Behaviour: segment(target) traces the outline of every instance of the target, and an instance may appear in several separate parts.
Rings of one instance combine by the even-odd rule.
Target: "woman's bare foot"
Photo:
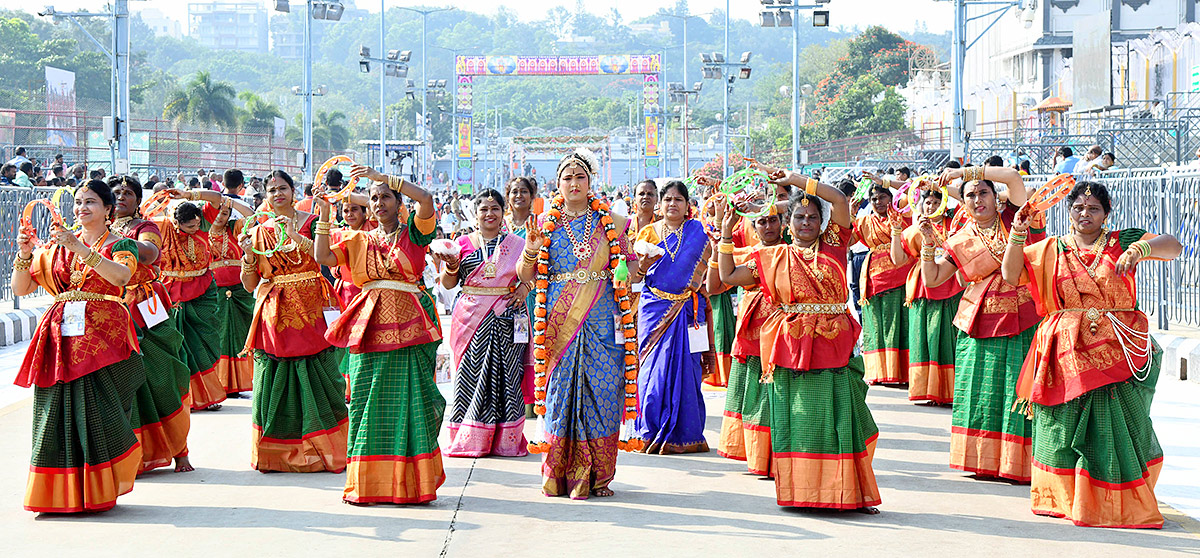
[[[880,513],[880,511],[877,507],[871,506],[866,506],[854,510],[861,514],[871,515],[876,515]]]
[[[175,472],[190,472],[194,471],[194,468],[190,462],[189,458],[186,456],[180,456],[175,458]]]
[[[208,411],[216,411],[221,409],[222,405],[219,403],[217,403],[204,408],[204,409],[201,410]]]
[[[602,487],[591,490],[592,495],[598,497],[610,497],[614,495],[614,492],[610,489],[606,487]]]
[[[346,500],[343,500],[343,503],[354,506],[359,507],[370,507],[376,504],[373,502],[354,502]]]

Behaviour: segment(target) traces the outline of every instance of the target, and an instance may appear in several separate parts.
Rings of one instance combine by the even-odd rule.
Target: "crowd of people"
[[[276,170],[261,184],[261,200],[245,196],[244,174],[233,170],[188,188],[121,175],[85,182],[74,190],[74,233],[57,224],[46,244],[22,230],[11,287],[17,296],[42,288],[54,296],[21,366],[17,384],[34,388],[33,454],[24,507],[34,512],[67,513],[107,510],[149,469],[192,470],[187,444],[193,412],[219,410],[225,398],[251,394],[252,467],[260,472],[346,472],[343,500],[354,505],[428,503],[446,478],[442,458],[541,455],[542,493],[579,499],[612,496],[619,449],[659,454],[706,452],[704,382],[727,389],[717,451],[774,481],[778,505],[878,512],[881,499],[872,464],[879,431],[866,400],[871,385],[906,386],[911,401],[953,407],[948,466],[986,478],[1031,484],[1032,511],[1092,527],[1162,527],[1153,489],[1163,458],[1148,415],[1161,355],[1136,304],[1136,268],[1143,259],[1171,260],[1182,251],[1177,239],[1136,229],[1108,230],[1111,194],[1102,183],[1081,180],[1065,196],[1072,229],[1048,237],[1043,214],[1045,195],[1011,166],[948,166],[932,180],[916,180],[908,169],[868,176],[869,191],[751,162],[768,182],[761,200],[720,197],[712,184],[644,181],[611,203],[596,191],[597,159],[584,149],[563,157],[548,193],[527,177],[514,177],[504,188],[444,200],[407,180],[355,165],[346,177],[332,169],[303,195],[290,175]],[[448,314],[452,402],[436,386],[442,314]],[[450,442],[438,444],[444,422]]]

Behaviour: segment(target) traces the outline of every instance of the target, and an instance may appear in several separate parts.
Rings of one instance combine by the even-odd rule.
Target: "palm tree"
[[[349,129],[343,123],[348,119],[342,111],[333,111],[328,113],[324,111],[318,111],[314,120],[312,131],[314,147],[335,151],[342,151],[348,147],[350,139]]]
[[[190,80],[182,90],[176,90],[171,93],[164,108],[163,117],[178,123],[187,122],[231,128],[236,125],[238,110],[233,100],[237,93],[229,83],[213,80],[208,71],[200,71]]]
[[[272,130],[275,124],[275,118],[282,118],[282,113],[278,106],[266,101],[251,91],[243,91],[238,94],[239,100],[243,101],[244,105],[238,112],[238,116],[242,132],[249,131]]]

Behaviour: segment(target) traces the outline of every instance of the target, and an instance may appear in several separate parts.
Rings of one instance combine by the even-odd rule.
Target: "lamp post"
[[[360,59],[359,63],[360,69],[363,73],[370,73],[372,62],[380,64],[380,89],[379,93],[380,111],[380,160],[377,169],[384,172],[386,157],[386,110],[384,81],[386,77],[406,78],[409,70],[408,63],[411,59],[411,50],[400,51],[394,49],[386,52],[386,58],[374,58],[370,56],[370,49],[364,45],[360,47]]]
[[[432,157],[432,120],[427,110],[430,96],[440,99],[445,97],[446,80],[429,80],[421,87],[416,87],[412,80],[407,81],[406,96],[415,101],[418,93],[422,95],[421,105],[422,109],[421,117],[424,130],[420,138],[423,149],[427,144],[429,148],[427,158],[422,163],[422,177],[425,178],[424,173],[429,161]]]
[[[801,162],[799,138],[802,117],[801,106],[801,87],[798,69],[800,53],[799,47],[800,33],[798,23],[801,11],[813,10],[812,23],[814,27],[824,27],[828,25],[828,11],[817,9],[831,0],[816,0],[816,5],[800,5],[792,0],[761,0],[763,7],[760,17],[761,27],[792,27],[792,116],[791,120],[792,132],[792,168],[799,168]]]
[[[313,152],[312,123],[312,98],[321,94],[315,94],[312,87],[312,19],[339,21],[344,11],[344,5],[336,1],[304,0],[305,14],[303,18],[304,39],[303,46],[303,56],[304,62],[302,82],[299,93],[293,87],[293,92],[304,97],[302,122],[304,161],[302,165],[303,177],[302,181],[309,183],[312,179]],[[286,0],[275,0],[275,11],[289,13],[291,4]]]
[[[698,96],[702,88],[703,82],[697,81],[691,89],[684,88],[684,84],[670,81],[667,85],[667,93],[670,101],[682,105],[680,116],[683,142],[683,154],[681,162],[681,174],[684,178],[690,175],[690,167],[689,154],[690,150],[689,133],[689,123],[690,111],[688,105],[690,96]]]
[[[430,14],[446,11],[454,10],[456,8],[423,8],[403,7],[399,9],[410,11],[421,15],[422,24],[421,41],[422,39],[421,58],[421,66],[422,72],[421,81],[427,84],[427,21]],[[426,156],[422,161],[421,176],[424,181],[427,171],[428,158],[431,157],[432,147],[426,138],[422,138],[423,148],[426,152]],[[427,112],[427,105],[424,98],[422,100],[422,113],[424,116]]]
[[[108,13],[80,12],[57,12],[52,6],[48,6],[37,15],[51,18],[52,23],[58,23],[59,18],[66,18],[76,25],[98,48],[109,59],[111,67],[110,94],[110,114],[111,126],[106,122],[105,131],[112,131],[108,138],[110,149],[110,156],[113,173],[129,172],[129,133],[128,126],[129,104],[129,45],[130,41],[128,0],[114,0]],[[105,48],[77,19],[94,17],[110,18],[112,22],[111,41],[109,48]],[[125,168],[118,169],[118,161],[122,161]]]
[[[955,159],[960,159],[965,155],[967,136],[964,132],[963,81],[963,74],[966,52],[995,25],[1004,14],[1014,7],[1018,10],[1017,15],[1027,29],[1031,27],[1037,12],[1038,0],[953,0],[954,24],[952,31],[952,119],[950,156]],[[993,16],[995,17],[968,45],[966,26],[969,22]],[[967,6],[997,6],[990,11],[974,16],[967,17]]]
[[[719,53],[701,53],[703,77],[707,79],[718,79],[722,81],[724,92],[724,101],[722,115],[723,175],[727,177],[729,168],[728,163],[729,146],[728,137],[729,96],[733,89],[733,85],[736,79],[750,79],[752,69],[749,65],[752,54],[749,50],[741,54],[740,62],[726,62],[726,56]]]

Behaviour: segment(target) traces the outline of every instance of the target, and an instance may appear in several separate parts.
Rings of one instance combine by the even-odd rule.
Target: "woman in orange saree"
[[[895,264],[909,267],[905,288],[905,303],[908,315],[907,338],[907,360],[910,401],[925,401],[939,405],[948,405],[953,402],[954,386],[954,362],[958,332],[952,324],[959,306],[963,289],[956,277],[935,288],[926,287],[921,275],[921,266],[908,264],[918,258],[924,238],[920,227],[915,224],[901,230],[902,223],[894,221],[890,256]],[[938,246],[943,245],[950,235],[951,212],[944,212],[936,217],[932,217],[942,202],[942,195],[939,191],[931,190],[923,193],[922,202],[913,209],[930,217],[932,229]]]
[[[258,471],[315,472],[340,472],[346,468],[347,415],[344,383],[331,347],[325,336],[327,327],[323,309],[333,303],[330,288],[314,258],[313,227],[317,217],[293,208],[294,184],[286,171],[272,172],[266,187],[273,214],[266,222],[243,232],[239,240],[244,252],[241,275],[243,287],[256,293],[257,305],[243,352],[253,352],[255,372],[253,387],[252,422],[254,430],[251,465]]]
[[[368,178],[376,182],[369,189],[369,202],[362,194],[351,195],[351,202],[368,206],[380,225],[372,231],[345,231],[338,244],[328,245],[330,204],[320,197],[315,200],[322,214],[316,226],[316,259],[325,266],[348,266],[353,281],[361,290],[331,325],[324,339],[348,350],[350,390],[347,475],[342,500],[352,504],[412,504],[432,501],[445,476],[437,439],[446,403],[435,384],[434,371],[441,331],[432,297],[422,282],[426,248],[434,237],[436,222],[432,195],[415,184],[356,165],[351,176]],[[401,218],[401,194],[416,201],[416,210]]]
[[[949,193],[964,202],[960,208],[973,218],[943,244],[944,256],[938,252],[937,235],[929,218],[923,215],[918,219],[922,234],[921,273],[926,288],[936,288],[960,275],[969,284],[964,292],[953,323],[959,331],[956,347],[954,400],[952,417],[950,466],[986,478],[1003,478],[1021,482],[1030,482],[1032,422],[1014,409],[1016,383],[1024,355],[1028,352],[1039,316],[1028,288],[1011,286],[1000,277],[1000,264],[1007,241],[1009,224],[1028,194],[1020,175],[1014,169],[1002,167],[972,167],[947,170],[941,176],[940,183],[964,179],[961,189],[949,185]],[[1007,185],[1007,201],[1001,201],[996,184]]]
[[[12,293],[17,296],[29,295],[40,287],[56,298],[42,317],[20,367],[15,384],[34,388],[32,457],[24,502],[26,511],[58,513],[98,512],[113,508],[118,497],[130,491],[142,461],[141,448],[129,419],[134,392],[146,381],[133,321],[123,303],[123,290],[138,267],[138,243],[109,232],[108,223],[115,203],[111,190],[106,183],[94,179],[74,191],[74,220],[83,226],[78,236],[57,224],[52,228],[53,243],[34,251],[35,238],[23,229],[17,236],[18,252],[11,280]]]
[[[171,318],[183,336],[181,359],[188,365],[191,376],[190,392],[193,410],[218,410],[226,397],[226,392],[218,377],[216,367],[220,353],[220,331],[212,319],[217,313],[217,290],[209,267],[211,257],[207,232],[202,230],[205,209],[189,202],[182,202],[174,206],[171,216],[151,219],[159,228],[162,241],[160,262],[162,281],[172,301]],[[196,192],[175,190],[173,196],[197,200]],[[210,191],[213,196],[221,196],[214,191]]]
[[[860,283],[863,332],[863,356],[867,384],[904,384],[908,382],[907,314],[909,309],[904,305],[905,293],[905,281],[912,264],[907,262],[897,264],[893,262],[890,252],[893,236],[901,236],[899,231],[894,232],[891,223],[895,220],[902,228],[911,221],[908,216],[892,215],[893,193],[884,185],[877,185],[870,188],[869,200],[873,210],[869,214],[857,218],[853,227],[855,240],[864,244],[869,250],[866,261],[862,268],[862,276],[854,279]]]
[[[218,210],[209,230],[209,237],[212,259],[210,266],[217,289],[218,312],[215,317],[216,324],[220,331],[220,352],[216,367],[218,378],[229,397],[238,398],[242,392],[253,392],[253,361],[248,357],[240,354],[243,347],[253,314],[255,300],[253,294],[245,289],[241,283],[239,262],[244,253],[237,241],[249,219],[232,219],[234,200],[226,196],[218,205]]]
[[[733,361],[727,391],[718,450],[723,457],[746,461],[749,472],[764,476],[771,476],[770,385],[762,383],[762,365],[760,345],[761,333],[768,319],[778,308],[757,285],[747,285],[739,299],[738,321],[733,349]],[[755,233],[760,242],[756,246],[735,250],[735,263],[742,265],[748,261],[754,249],[776,245],[785,240],[782,236],[782,217],[777,210],[754,220]],[[714,251],[714,260],[709,262],[708,286],[711,291],[720,282],[718,253]]]
[[[1150,419],[1150,407],[1163,353],[1149,334],[1147,316],[1137,308],[1135,267],[1143,259],[1169,260],[1179,256],[1183,247],[1173,236],[1149,234],[1137,227],[1110,231],[1105,225],[1112,210],[1108,189],[1098,182],[1079,182],[1066,198],[1074,233],[1023,246],[1030,220],[1023,213],[1014,219],[1010,241],[1003,260],[1003,277],[1011,284],[1028,284],[1034,293],[1040,315],[1044,316],[1023,365],[1016,394],[1033,416],[1032,510],[1034,514],[1065,518],[1080,526],[1135,528],[1161,528],[1164,522],[1153,490],[1164,458]]]
[[[849,204],[840,190],[794,173],[763,168],[775,179],[792,187],[787,210],[793,243],[755,247],[748,262],[738,266],[734,257],[735,247],[731,240],[736,217],[730,209],[722,220],[722,239],[718,246],[721,281],[736,285],[756,285],[780,308],[765,321],[760,338],[764,382],[770,382],[771,438],[778,505],[853,510],[874,515],[881,500],[871,464],[879,431],[865,402],[867,391],[861,357],[852,356],[861,328],[848,311],[847,253],[851,240]]]
[[[159,278],[159,272],[156,265],[159,259],[161,239],[158,226],[140,216],[139,209],[142,199],[142,186],[134,177],[114,176],[108,181],[115,198],[115,219],[110,227],[114,233],[138,242],[139,264],[125,289],[125,301],[135,325],[146,373],[146,381],[138,390],[134,398],[131,419],[135,433],[142,447],[142,464],[139,472],[167,466],[174,460],[177,473],[193,470],[188,457],[187,439],[190,428],[190,371],[180,354],[183,338],[173,320],[166,319],[171,300]],[[160,319],[151,327],[147,327],[147,313],[151,320]]]

